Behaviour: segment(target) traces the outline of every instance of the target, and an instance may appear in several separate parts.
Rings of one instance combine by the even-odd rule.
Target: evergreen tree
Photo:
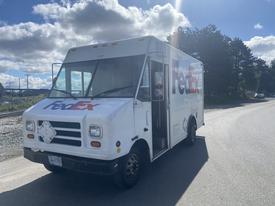
[[[255,59],[252,54],[251,50],[245,45],[241,39],[237,38],[234,38],[230,44],[231,48],[231,54],[234,61],[233,65],[233,69],[231,77],[231,89],[232,94],[241,96],[245,97],[245,91],[250,90],[255,90],[256,88],[257,83],[255,75],[255,70],[254,63]]]

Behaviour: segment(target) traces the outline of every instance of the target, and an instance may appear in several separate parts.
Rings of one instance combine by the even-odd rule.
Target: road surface
[[[154,163],[145,173],[138,185],[132,189],[127,191],[118,190],[107,177],[97,177],[89,175],[68,173],[63,175],[53,175],[46,171],[41,165],[32,163],[20,157],[5,161],[0,163],[0,205],[7,206],[15,205],[24,206],[44,206],[55,205],[59,206],[106,205],[139,205],[192,205],[196,206],[203,205],[230,205],[234,206],[241,205],[275,205],[275,100],[267,102],[251,104],[243,106],[208,111],[205,116],[206,126],[198,131],[198,141],[194,147],[189,148],[181,144]]]

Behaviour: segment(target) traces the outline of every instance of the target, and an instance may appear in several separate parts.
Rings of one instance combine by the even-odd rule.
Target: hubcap
[[[138,158],[136,154],[132,154],[129,158],[127,162],[126,171],[126,175],[129,176],[135,176],[137,173],[139,169],[139,165]]]

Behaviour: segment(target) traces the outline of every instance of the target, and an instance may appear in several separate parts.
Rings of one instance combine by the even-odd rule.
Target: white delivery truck
[[[107,43],[74,48],[70,49],[67,54],[48,97],[25,111],[23,115],[24,127],[24,157],[32,161],[44,164],[47,169],[53,172],[59,172],[65,169],[87,172],[98,174],[113,175],[117,183],[125,187],[131,187],[137,182],[142,166],[147,162],[152,162],[183,140],[190,144],[194,144],[196,137],[196,130],[204,124],[203,64],[199,61],[166,43],[161,41],[153,36],[144,37]]]

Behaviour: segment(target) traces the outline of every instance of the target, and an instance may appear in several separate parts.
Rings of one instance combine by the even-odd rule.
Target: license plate
[[[62,158],[57,156],[53,156],[49,155],[48,158],[50,164],[56,166],[62,167]]]

